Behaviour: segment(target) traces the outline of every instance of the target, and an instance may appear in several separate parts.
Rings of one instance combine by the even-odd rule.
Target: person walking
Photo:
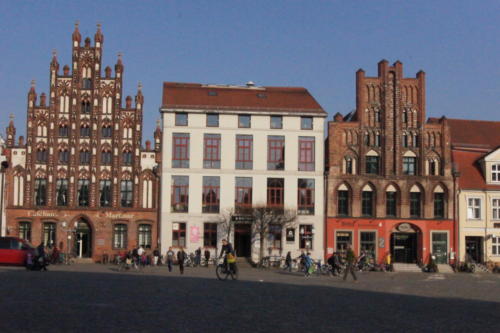
[[[194,264],[195,266],[199,266],[201,263],[201,247],[199,247],[195,252],[195,260]]]
[[[347,265],[346,269],[344,273],[343,279],[345,282],[349,273],[350,272],[355,282],[357,281],[357,278],[355,274],[354,268],[356,261],[356,257],[354,252],[350,244],[348,244],[346,250],[346,259]]]
[[[205,249],[204,254],[206,265],[207,269],[209,267],[210,251],[207,249]]]
[[[291,251],[288,251],[285,260],[285,265],[284,269],[289,271],[290,273],[292,270],[292,262]]]
[[[184,271],[184,262],[186,258],[186,254],[183,249],[181,246],[177,254],[177,258],[179,266],[180,274],[183,275]]]
[[[153,252],[153,266],[157,266],[159,261],[160,252],[159,251],[157,247]]]
[[[175,256],[173,249],[172,251],[172,247],[169,247],[169,248],[166,254],[167,266],[170,273],[172,271],[172,267],[174,259],[174,254]]]

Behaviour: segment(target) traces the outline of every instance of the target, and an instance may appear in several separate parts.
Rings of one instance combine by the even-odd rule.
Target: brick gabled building
[[[7,222],[4,233],[27,239],[36,245],[43,241],[46,245],[59,246],[63,252],[74,252],[77,256],[99,259],[105,254],[109,256],[121,250],[129,249],[139,244],[151,248],[157,245],[157,197],[158,179],[154,172],[159,154],[160,128],[155,134],[155,147],[146,141],[145,149],[142,145],[142,125],[144,100],[140,84],[134,102],[128,95],[123,106],[122,95],[124,67],[120,54],[113,73],[109,66],[102,70],[102,61],[104,37],[99,24],[92,45],[90,38],[86,38],[82,46],[80,33],[77,24],[72,35],[72,56],[71,69],[67,64],[61,69],[55,53],[50,64],[49,94],[41,93],[39,100],[33,81],[27,99],[27,127],[26,140],[22,137],[15,139],[16,131],[13,120],[9,123],[6,139],[7,155],[11,166],[7,173]]]
[[[327,209],[326,234],[327,254],[345,249],[346,244],[351,243],[357,253],[363,250],[371,253],[379,261],[390,253],[394,262],[426,262],[431,252],[436,254],[439,262],[447,262],[450,252],[455,251],[453,216],[453,184],[448,126],[445,118],[426,123],[425,86],[425,73],[420,70],[414,78],[403,77],[403,65],[398,61],[391,66],[384,60],[378,63],[378,76],[369,78],[361,68],[356,74],[356,110],[345,116],[338,114],[328,123],[328,137],[326,146],[327,170]]]

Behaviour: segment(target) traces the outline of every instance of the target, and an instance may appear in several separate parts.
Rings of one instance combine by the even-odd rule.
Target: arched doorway
[[[75,242],[74,246],[75,246],[74,252],[78,258],[90,258],[92,255],[92,232],[91,228],[89,224],[85,219],[81,218],[77,222],[75,233]]]
[[[391,234],[391,238],[390,242],[391,246],[391,253],[392,261],[398,263],[418,263],[418,254],[419,244],[421,244],[421,237],[422,237],[420,229],[415,225],[408,223],[401,223],[394,227]]]

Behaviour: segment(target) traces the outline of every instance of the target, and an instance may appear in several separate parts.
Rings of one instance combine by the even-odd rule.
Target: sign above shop
[[[253,218],[252,216],[244,215],[233,215],[231,218],[232,221],[235,222],[253,222]]]
[[[398,230],[401,232],[412,232],[413,230],[410,224],[408,223],[402,223],[398,226]]]

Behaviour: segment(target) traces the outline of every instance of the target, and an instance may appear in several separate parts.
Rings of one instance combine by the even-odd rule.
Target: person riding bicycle
[[[234,271],[236,271],[236,267],[235,262],[236,257],[235,252],[231,243],[230,243],[225,239],[223,239],[222,242],[223,245],[221,249],[220,256],[221,258],[224,254],[224,264],[227,269],[229,263],[229,268],[233,270]]]

